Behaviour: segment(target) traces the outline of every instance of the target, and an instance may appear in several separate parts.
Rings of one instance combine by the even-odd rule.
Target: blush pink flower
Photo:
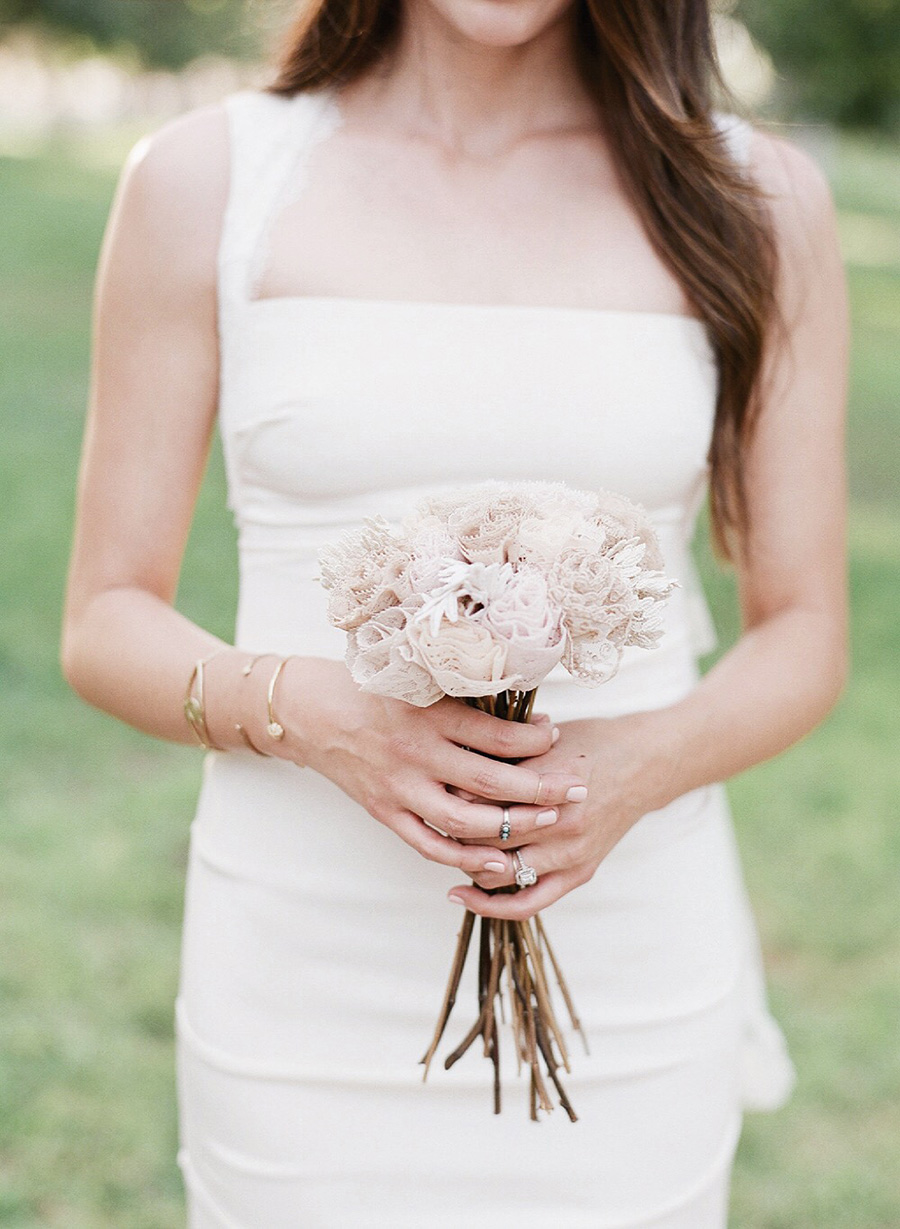
[[[402,606],[391,607],[375,615],[349,634],[345,660],[353,678],[364,691],[396,698],[418,707],[426,707],[440,699],[444,693],[428,671],[414,657],[407,632],[407,626],[417,607],[417,599],[411,599]]]
[[[644,508],[623,496],[614,492],[602,491],[598,493],[598,504],[594,519],[596,524],[605,531],[611,543],[636,538],[646,547],[643,562],[645,569],[660,570],[665,566],[658,540],[649,515]]]
[[[486,484],[476,488],[449,510],[446,522],[448,531],[458,544],[463,557],[473,563],[502,564],[508,561],[508,547],[514,538],[519,525],[531,507],[515,487],[504,487],[499,484]]]
[[[491,630],[497,640],[507,646],[506,673],[515,679],[513,686],[519,690],[530,690],[536,687],[561,659],[565,648],[560,608],[551,601],[546,580],[539,571],[529,568],[511,572],[503,588],[477,617]]]
[[[411,593],[406,575],[410,557],[410,547],[405,537],[379,517],[366,522],[361,530],[345,535],[334,544],[326,547],[319,554],[320,580],[324,588],[329,591],[328,615],[332,624],[346,631],[354,630],[375,614],[401,602]]]
[[[464,617],[454,622],[443,619],[434,632],[428,620],[412,620],[408,625],[409,642],[415,659],[427,670],[437,685],[448,695],[460,697],[493,695],[509,688],[511,682],[505,675],[507,648],[494,638],[487,626]]]

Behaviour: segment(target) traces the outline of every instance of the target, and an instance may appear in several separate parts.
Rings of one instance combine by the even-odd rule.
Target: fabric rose
[[[496,639],[507,646],[506,673],[515,679],[513,687],[525,691],[535,689],[562,657],[566,643],[561,623],[561,609],[551,601],[546,580],[540,572],[530,569],[515,572],[511,570],[503,587],[477,617],[492,631]]]
[[[443,619],[434,632],[427,620],[412,619],[408,625],[409,642],[416,660],[423,665],[444,693],[457,697],[493,695],[510,687],[510,680],[504,676],[507,652],[506,646],[496,641],[487,627],[463,616],[454,622]]]
[[[416,571],[414,577],[415,582],[427,577],[430,582],[427,589],[416,583],[414,588],[425,595],[425,603],[416,618],[429,618],[432,631],[436,632],[442,617],[453,623],[461,616],[490,605],[503,593],[515,574],[514,569],[508,564],[488,564],[449,560],[433,561],[430,572]],[[435,570],[439,562],[440,568]]]
[[[567,519],[573,517],[579,517],[588,520],[593,518],[598,508],[598,495],[594,492],[587,492],[570,487],[563,483],[534,481],[515,484],[523,500],[530,504],[534,513],[545,519]]]
[[[561,607],[567,631],[573,640],[583,637],[610,634],[628,618],[631,613],[622,607],[634,601],[634,596],[621,583],[621,578],[612,560],[605,554],[596,554],[576,547],[564,551],[551,570],[548,585],[550,596]]]
[[[411,554],[415,561],[422,562],[437,558],[461,560],[463,557],[458,544],[448,530],[445,523],[437,516],[429,515],[405,522],[403,527],[408,538]]]
[[[447,518],[447,529],[458,544],[463,557],[471,562],[489,563],[505,563],[508,559],[508,549],[521,522],[530,510],[529,504],[516,489],[507,488],[479,487],[470,496],[451,510]]]
[[[587,550],[600,551],[608,539],[606,532],[600,524],[583,516],[580,512],[575,511],[556,517],[533,515],[525,518],[520,525],[513,541],[507,550],[512,563],[537,567],[547,576],[555,562],[565,551],[581,547]]]
[[[346,631],[353,631],[374,615],[403,601],[411,592],[406,576],[410,556],[409,545],[403,534],[396,531],[384,520],[377,518],[366,522],[360,531],[346,535],[334,544],[326,547],[319,554],[320,580],[324,588],[329,591],[328,616],[333,625]]]
[[[441,698],[444,693],[428,671],[414,659],[406,627],[422,601],[414,597],[402,606],[391,607],[373,616],[357,629],[349,633],[345,660],[353,678],[364,691],[396,698],[419,707],[429,706]]]
[[[651,570],[661,570],[665,566],[658,540],[648,513],[644,508],[613,492],[601,491],[598,497],[598,509],[594,519],[598,526],[605,531],[611,542],[636,538],[645,545],[644,567]]]

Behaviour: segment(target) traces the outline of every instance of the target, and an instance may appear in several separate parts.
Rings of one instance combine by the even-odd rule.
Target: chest
[[[266,500],[299,505],[392,490],[487,480],[553,479],[586,489],[603,486],[623,492],[652,508],[685,501],[705,471],[715,403],[716,375],[703,330],[696,322],[663,315],[310,297],[262,300],[250,305],[237,331],[227,334],[221,417],[226,446],[242,489]]]
[[[284,297],[303,294],[392,299],[558,306],[685,313],[690,311],[680,287],[653,250],[601,144],[589,137],[535,141],[501,159],[455,159],[419,142],[364,138],[340,127],[310,152],[301,173],[287,178],[268,223],[258,259],[255,298]]]

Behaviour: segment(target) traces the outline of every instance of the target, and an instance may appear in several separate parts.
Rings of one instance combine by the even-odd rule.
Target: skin
[[[448,699],[424,710],[359,692],[342,663],[299,657],[289,660],[278,682],[279,715],[288,732],[282,744],[265,735],[265,690],[276,656],[240,673],[250,654],[226,645],[172,609],[178,573],[215,419],[218,371],[214,264],[227,189],[228,153],[223,112],[216,106],[192,112],[140,143],[126,163],[109,222],[97,277],[92,384],[61,651],[64,676],[86,701],[159,738],[193,742],[180,705],[195,658],[218,651],[206,674],[211,738],[225,748],[241,746],[233,724],[240,720],[256,745],[322,773],[424,856],[466,872],[450,898],[491,917],[526,918],[590,879],[631,825],[690,789],[725,779],[797,742],[828,713],[841,691],[846,671],[843,427],[848,340],[846,296],[830,193],[814,162],[789,142],[756,133],[750,171],[769,194],[781,259],[779,297],[787,328],[768,348],[763,415],[745,461],[752,531],[736,562],[743,626],[739,642],[686,698],[666,708],[608,719],[513,727]],[[408,0],[402,40],[390,63],[342,92],[343,124],[318,148],[306,191],[276,219],[271,239],[278,266],[265,270],[257,293],[542,304],[692,314],[682,290],[654,252],[622,193],[593,108],[571,67],[569,6],[556,0]],[[518,846],[541,879],[523,892],[492,897],[483,890],[514,882],[510,846]],[[498,805],[511,801],[512,840],[500,850]],[[525,761],[501,765],[478,751]]]

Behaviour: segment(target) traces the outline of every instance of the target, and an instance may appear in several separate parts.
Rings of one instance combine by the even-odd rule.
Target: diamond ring
[[[517,868],[515,874],[516,883],[519,888],[523,888],[535,885],[538,881],[538,876],[536,870],[532,867],[524,862],[520,851],[517,848],[514,852],[514,856]]]

